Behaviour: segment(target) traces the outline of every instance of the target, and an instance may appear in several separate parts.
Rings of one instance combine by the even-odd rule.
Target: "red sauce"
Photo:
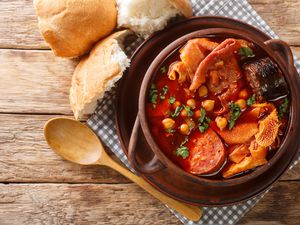
[[[204,133],[213,130],[217,135],[220,130],[215,121],[217,116],[215,112],[223,107],[217,95],[209,91],[205,97],[200,97],[197,91],[194,93],[189,92],[190,80],[179,85],[178,80],[170,80],[168,76],[168,70],[173,62],[180,61],[179,52],[178,50],[165,60],[161,66],[162,70],[158,70],[153,82],[156,91],[157,97],[155,105],[151,100],[151,95],[147,104],[147,110],[148,120],[151,130],[152,135],[159,146],[166,156],[176,164],[185,170],[191,173],[191,154],[194,154],[194,149],[196,144],[200,146],[199,151],[205,149],[205,142],[196,143],[197,137],[205,135],[198,129],[199,122],[199,118],[196,118],[195,112],[202,108],[202,102],[209,99],[215,101],[214,111],[206,111],[206,115],[211,121],[208,128]],[[173,103],[174,99],[182,105],[187,105],[187,100],[191,99],[195,99],[195,109],[190,108],[193,114],[192,116],[183,117],[179,114],[178,116],[172,116],[176,108],[176,103]],[[260,115],[260,117],[253,116],[249,113],[253,108],[249,107],[242,110],[234,126],[247,123],[257,123],[265,115]],[[210,174],[212,179],[222,179],[222,169],[231,163],[227,158],[229,153],[228,150],[232,146],[219,137],[224,145],[226,159],[219,167],[218,171]],[[243,73],[241,77],[237,82],[238,94],[243,89],[247,92],[250,97],[254,94]],[[279,137],[282,139],[287,122],[288,116],[286,113],[281,121],[281,125],[279,131]],[[186,146],[189,150],[189,157],[183,157],[177,154],[177,149],[181,146]],[[170,130],[166,130],[162,123],[165,118],[171,118],[175,123]],[[190,131],[188,135],[183,135],[180,131],[180,125],[186,123],[190,126]],[[264,57],[264,53],[259,49],[254,46],[253,51],[256,58]],[[268,161],[271,158],[278,146],[274,148],[271,147],[267,156]],[[234,102],[240,98],[237,93],[229,97],[229,102]],[[240,58],[239,54],[234,54],[239,64],[240,68],[245,61]],[[272,102],[278,109],[281,104],[282,100]],[[219,38],[217,39],[209,39],[219,43],[223,40]],[[228,112],[221,115],[228,118]],[[163,91],[166,86],[168,91]]]

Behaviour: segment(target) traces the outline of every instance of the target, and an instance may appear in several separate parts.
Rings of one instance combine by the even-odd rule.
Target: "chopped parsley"
[[[229,131],[230,129],[231,131],[234,126],[237,119],[239,118],[240,114],[240,110],[239,106],[235,104],[232,101],[229,106],[231,111],[231,117],[229,119]]]
[[[206,115],[206,110],[203,108],[201,108],[200,116],[199,119],[199,123],[203,123],[204,120]]]
[[[185,111],[186,109],[187,115],[188,117],[192,117],[194,113],[193,112],[191,109],[192,108],[188,106],[184,106]]]
[[[158,95],[158,90],[156,88],[155,84],[152,84],[150,90],[150,98],[153,108],[157,108],[156,107]]]
[[[174,117],[172,118],[179,116],[180,113],[183,108],[183,106],[177,106],[174,112],[172,114],[171,112],[171,117]]]
[[[166,98],[166,94],[167,94],[169,89],[167,85],[165,85],[162,89],[160,95],[160,99],[162,99],[162,100]]]
[[[206,110],[203,108],[201,108],[201,111],[200,116],[198,120],[199,124],[198,127],[200,132],[203,133],[207,130],[211,121],[211,119],[210,118],[206,116]]]
[[[169,129],[166,129],[166,132],[171,134],[176,132],[177,131],[171,128],[167,128]]]
[[[282,119],[284,115],[284,114],[288,112],[289,102],[288,98],[284,98],[283,102],[282,103],[279,107],[279,114],[278,114],[280,119]]]
[[[189,140],[187,135],[184,140],[181,144],[181,146],[185,145],[188,141]]]
[[[171,96],[168,101],[170,104],[174,104],[176,100],[175,97]]]
[[[248,47],[241,47],[239,51],[239,55],[240,55],[242,59],[255,57],[255,56],[252,49]]]
[[[247,106],[251,106],[252,105],[256,102],[256,97],[254,93],[252,96],[248,98],[246,102]]]
[[[161,73],[163,74],[167,72],[166,66],[164,66],[160,68]]]
[[[184,160],[185,159],[189,156],[189,149],[185,146],[179,146],[181,147],[177,148],[176,153],[177,156],[181,156]]]

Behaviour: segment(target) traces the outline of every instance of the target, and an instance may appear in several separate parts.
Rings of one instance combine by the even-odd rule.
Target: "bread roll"
[[[132,30],[143,37],[147,37],[151,34],[156,31],[161,30],[166,26],[169,19],[174,17],[178,15],[183,15],[189,17],[193,15],[192,8],[189,0],[131,0],[117,0],[118,10],[118,26],[128,28]]]
[[[122,42],[124,41],[124,37],[130,33],[127,29],[124,31],[120,31],[111,35],[98,43],[94,46],[89,55],[82,59],[75,70],[72,79],[72,85],[70,91],[70,104],[76,119],[80,119],[83,115],[92,114],[97,106],[97,101],[103,98],[105,91],[109,90],[113,87],[115,82],[120,79],[127,66],[129,66],[130,62],[122,49]]]
[[[34,0],[34,4],[38,18],[40,31],[46,41],[50,46],[56,56],[67,57],[77,57],[89,51],[94,44],[100,39],[110,34],[115,27],[117,22],[117,12],[115,0],[38,0]]]

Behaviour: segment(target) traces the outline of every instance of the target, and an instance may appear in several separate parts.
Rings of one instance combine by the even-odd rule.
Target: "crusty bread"
[[[118,10],[118,26],[128,28],[132,30],[138,34],[144,37],[148,36],[154,32],[162,29],[166,26],[169,19],[174,17],[178,15],[183,15],[188,17],[193,15],[191,5],[189,0],[129,0],[117,0]]]
[[[169,3],[179,10],[185,17],[189,17],[193,16],[193,13],[191,4],[189,0],[169,0]]]
[[[117,22],[117,12],[115,0],[38,0],[34,0],[34,4],[38,18],[40,31],[44,38],[49,44],[55,55],[63,57],[76,57],[85,53],[100,39],[110,34],[115,27]]]
[[[75,70],[72,79],[72,85],[70,91],[70,104],[76,119],[80,119],[84,115],[93,113],[97,105],[97,101],[101,99],[104,95],[105,91],[111,89],[116,81],[121,78],[122,74],[129,65],[130,61],[122,50],[122,43],[125,37],[131,32],[127,30],[117,32],[102,40],[94,46],[89,55],[82,59]]]

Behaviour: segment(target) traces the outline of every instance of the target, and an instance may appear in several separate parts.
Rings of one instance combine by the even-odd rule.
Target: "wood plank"
[[[139,224],[159,225],[170,224],[181,224],[175,216],[161,203],[135,185],[131,184],[113,185],[92,185],[46,184],[24,184],[18,185],[14,184],[4,185],[0,185],[0,217],[1,225],[40,224],[97,224],[101,225],[114,224],[120,224],[124,225]]]
[[[47,145],[44,139],[43,132],[43,126],[47,120],[56,116],[40,115],[8,115],[2,114],[0,117],[1,130],[0,128],[0,150],[1,154],[0,165],[1,170],[0,177],[0,182],[45,182],[90,183],[128,183],[130,181],[108,168],[95,166],[81,166],[70,163],[63,160],[52,152]],[[288,172],[281,178],[284,180],[300,180],[300,163],[293,170]]]
[[[0,52],[0,61],[1,65],[0,70],[0,103],[1,107],[0,112],[31,113],[46,113],[67,114],[71,114],[71,110],[69,104],[69,98],[68,98],[71,79],[72,74],[77,61],[59,58],[54,56],[51,51],[35,50],[31,51],[17,50],[2,50]]]
[[[37,20],[32,3],[32,0],[2,0],[0,3],[0,21],[6,21],[0,24],[0,48],[14,48],[37,49],[49,49],[48,45],[43,40],[38,30]],[[284,1],[280,0],[250,0],[249,2],[268,23],[279,35],[283,39],[293,45],[300,45],[300,41],[298,37],[300,36],[300,24],[298,20],[298,13],[300,9],[300,2],[296,0],[288,0]]]
[[[293,182],[281,182],[277,183],[271,191],[244,217],[242,219],[238,224],[249,225],[286,225],[284,224],[293,225],[298,225],[300,220],[300,196],[299,194],[300,182]]]
[[[286,41],[291,45],[295,45],[299,46],[300,44],[299,35],[300,37],[300,26],[299,17],[300,5],[300,1],[296,0],[284,0],[286,1],[278,0],[248,0],[248,1],[258,13],[267,23],[279,36],[282,39]]]
[[[0,184],[0,220],[2,225],[33,224],[96,224],[152,224],[156,225],[161,224],[181,224],[178,220],[158,201],[133,184],[88,184],[84,185],[80,184],[10,184],[6,185]],[[286,224],[293,225],[299,224],[300,216],[300,197],[298,193],[300,186],[300,182],[280,182],[275,185],[274,189],[267,194],[238,224],[254,225],[261,224]],[[284,203],[284,209],[281,207]]]
[[[106,183],[125,183],[129,182],[128,180],[111,169],[105,167],[95,166],[81,166],[70,163],[63,160],[49,149],[43,135],[43,126],[48,119],[55,117],[56,116],[38,115],[33,116],[27,115],[2,115],[0,117],[1,130],[0,128],[0,153],[1,151],[0,166],[1,170],[0,177],[0,182],[61,182],[78,183],[83,182]]]
[[[33,0],[0,0],[0,21],[2,21],[0,24],[0,48],[8,48],[41,49],[49,49],[48,45],[43,39],[39,31],[37,19],[33,5]]]
[[[72,114],[69,104],[68,96],[71,78],[74,68],[78,62],[78,60],[71,60],[54,57],[50,51],[32,50],[33,51],[21,50],[2,50],[0,52],[0,62],[2,66],[0,68],[0,112],[5,113],[15,112],[16,113],[23,113],[64,114],[68,115]],[[292,49],[297,56],[300,57],[300,47],[293,47]]]

